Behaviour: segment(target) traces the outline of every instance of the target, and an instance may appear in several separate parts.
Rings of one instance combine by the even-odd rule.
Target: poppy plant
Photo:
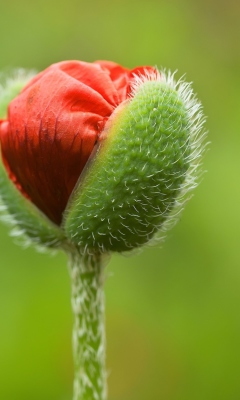
[[[52,65],[29,80],[21,74],[6,83],[0,92],[0,135],[1,153],[0,174],[0,194],[2,209],[8,220],[24,237],[37,246],[61,249],[68,254],[72,284],[72,307],[75,318],[74,325],[73,345],[75,369],[74,388],[74,400],[106,400],[106,390],[104,338],[104,299],[102,287],[103,258],[112,252],[127,252],[161,237],[181,208],[187,192],[196,186],[197,173],[204,147],[203,117],[200,104],[196,99],[189,84],[182,81],[175,82],[173,75],[149,66],[135,68],[131,70],[109,61],[99,61],[92,63],[76,61],[66,61]]]

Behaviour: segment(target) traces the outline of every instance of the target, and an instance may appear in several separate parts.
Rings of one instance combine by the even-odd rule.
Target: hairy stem
[[[104,314],[103,270],[103,263],[100,254],[82,256],[76,253],[70,255],[70,270],[72,289],[72,307],[74,316],[73,339],[73,350],[75,370],[73,400],[106,400],[106,385],[105,362],[105,337]]]

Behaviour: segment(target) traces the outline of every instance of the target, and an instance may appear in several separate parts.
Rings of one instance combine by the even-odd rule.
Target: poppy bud
[[[194,98],[191,88],[185,83],[175,83],[173,77],[159,72],[151,67],[140,67],[130,70],[111,62],[86,63],[75,61],[56,63],[34,77],[9,104],[7,118],[0,121],[0,136],[2,159],[8,178],[2,168],[1,185],[2,199],[18,225],[33,239],[41,236],[41,242],[47,245],[54,243],[71,243],[83,252],[127,251],[145,244],[165,225],[173,211],[179,205],[181,195],[195,183],[196,170],[202,150],[202,122],[201,107]],[[28,220],[28,214],[34,219]]]

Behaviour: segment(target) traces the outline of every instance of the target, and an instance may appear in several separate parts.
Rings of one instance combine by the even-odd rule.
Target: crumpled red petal
[[[131,71],[111,62],[101,61],[90,63],[75,61],[68,61],[54,64],[36,76],[9,105],[8,114],[8,119],[0,122],[0,137],[3,161],[10,178],[22,193],[27,197],[56,224],[61,224],[62,215],[74,187],[92,151],[107,120],[118,105],[126,99],[129,93],[129,86],[133,75]],[[141,66],[133,70],[140,73],[145,73]]]

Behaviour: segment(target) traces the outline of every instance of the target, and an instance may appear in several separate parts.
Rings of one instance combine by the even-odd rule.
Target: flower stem
[[[74,318],[73,337],[73,350],[75,371],[73,400],[106,400],[106,385],[105,362],[105,337],[104,314],[103,270],[103,262],[102,258],[99,254],[82,256],[78,253],[70,254],[70,270],[72,289],[72,306]]]

